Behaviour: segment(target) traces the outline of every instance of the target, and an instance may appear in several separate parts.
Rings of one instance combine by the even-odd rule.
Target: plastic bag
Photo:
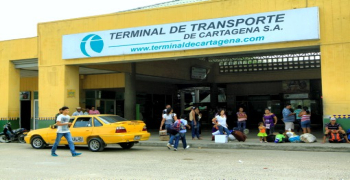
[[[299,143],[300,141],[300,136],[293,136],[289,138],[289,141],[292,143]]]
[[[309,133],[305,133],[307,134],[304,134],[300,136],[300,140],[306,143],[311,143],[316,142],[316,137],[313,135]]]

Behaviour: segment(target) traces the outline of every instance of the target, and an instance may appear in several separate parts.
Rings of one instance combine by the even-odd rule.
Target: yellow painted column
[[[73,66],[59,65],[57,66],[40,66],[39,69],[39,117],[54,117],[57,113],[59,108],[63,106],[68,106],[70,109],[70,114],[73,114],[75,108],[79,106],[79,66]]]
[[[0,53],[0,65],[1,69],[0,74],[0,91],[3,95],[1,99],[0,117],[4,118],[11,117],[19,117],[20,107],[20,99],[19,95],[20,91],[20,71],[19,69],[15,69],[14,64],[7,59],[2,59]]]
[[[350,79],[349,81],[350,73],[350,43],[338,43],[340,44],[322,45],[321,48],[321,66],[322,82],[323,104],[324,114],[325,116],[336,115],[350,115]]]

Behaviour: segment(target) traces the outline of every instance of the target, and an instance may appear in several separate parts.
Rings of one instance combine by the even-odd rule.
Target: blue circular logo
[[[86,56],[91,57],[90,55],[91,53],[92,51],[96,53],[101,53],[103,49],[104,45],[103,39],[98,35],[94,34],[90,34],[86,36],[85,36],[82,41],[80,45],[81,52]],[[89,51],[90,53],[88,53]]]

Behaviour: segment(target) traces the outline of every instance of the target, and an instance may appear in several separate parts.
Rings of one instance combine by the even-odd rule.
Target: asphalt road
[[[350,179],[350,160],[349,153],[309,152],[259,150],[201,149],[196,148],[186,150],[180,149],[176,152],[165,148],[135,146],[130,150],[123,150],[118,146],[108,147],[102,152],[91,152],[85,147],[77,147],[77,152],[84,153],[78,157],[72,157],[68,149],[64,147],[60,147],[57,152],[58,157],[50,157],[50,148],[39,150],[33,149],[29,144],[9,143],[0,143],[0,160],[1,164],[0,173],[0,179],[117,179],[270,179]]]

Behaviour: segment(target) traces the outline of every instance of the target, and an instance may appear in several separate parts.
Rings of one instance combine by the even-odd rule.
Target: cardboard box
[[[227,136],[225,135],[215,135],[215,143],[227,143],[228,141]]]
[[[169,141],[170,139],[171,138],[167,135],[168,136],[158,136],[160,137],[160,141]]]
[[[162,136],[167,136],[167,130],[161,130],[163,131],[159,131],[159,135]]]

